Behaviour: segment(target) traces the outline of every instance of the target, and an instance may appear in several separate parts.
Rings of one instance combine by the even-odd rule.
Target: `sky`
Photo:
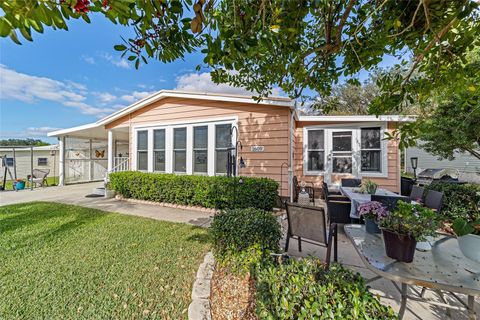
[[[23,40],[21,45],[14,44],[9,38],[0,38],[0,139],[11,138],[35,138],[54,143],[56,139],[45,136],[47,132],[93,122],[154,92],[163,89],[176,89],[194,91],[225,93],[246,93],[244,89],[212,84],[208,70],[196,72],[195,67],[203,62],[201,54],[193,53],[180,60],[167,64],[151,59],[137,71],[131,62],[121,58],[119,53],[113,49],[113,45],[122,43],[121,36],[128,37],[131,31],[129,28],[113,24],[101,16],[92,16],[92,23],[88,24],[82,20],[69,20],[69,31],[46,29],[43,34],[34,33],[34,42]]]

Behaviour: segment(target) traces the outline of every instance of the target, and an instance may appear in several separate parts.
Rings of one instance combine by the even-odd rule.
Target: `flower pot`
[[[458,243],[461,251],[464,255],[466,257],[472,260],[480,263],[480,236],[472,234],[467,234],[467,235],[459,237],[458,238]]]
[[[17,190],[21,190],[25,189],[25,181],[18,181],[16,182],[15,183],[15,189]]]
[[[112,198],[115,197],[115,190],[113,190],[105,189],[105,195],[104,197],[108,199],[108,198]]]
[[[367,191],[368,194],[372,195],[376,194],[377,186],[372,186],[368,187],[366,191]]]
[[[408,235],[404,235],[396,233],[383,229],[383,235],[385,246],[387,256],[391,258],[401,262],[405,262],[409,263],[413,261],[416,245],[416,240]]]
[[[365,218],[365,224],[366,232],[369,233],[373,234],[377,234],[381,233],[381,231],[376,220],[371,218]]]

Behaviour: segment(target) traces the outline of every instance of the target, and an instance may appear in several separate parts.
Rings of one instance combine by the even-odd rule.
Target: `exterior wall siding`
[[[244,147],[238,151],[238,158],[242,157],[247,167],[239,169],[239,175],[246,176],[255,176],[272,178],[281,184],[281,195],[288,196],[288,168],[281,164],[288,163],[289,157],[289,131],[290,111],[288,107],[273,106],[253,104],[172,98],[168,98],[136,111],[117,120],[107,125],[105,129],[112,129],[129,126],[130,154],[134,153],[133,146],[134,127],[153,125],[160,125],[193,121],[207,121],[218,118],[236,117],[238,121],[239,139]],[[251,146],[264,146],[264,152],[251,152]]]
[[[49,177],[57,176],[58,176],[59,156],[59,151],[56,151],[55,156],[50,155],[50,150],[33,150],[33,169],[50,170]],[[31,174],[31,158],[30,151],[20,150],[16,150],[15,154],[16,162],[16,174],[18,179],[27,179],[27,176]],[[13,151],[0,151],[0,154],[9,158],[13,158]],[[39,158],[47,158],[47,165],[43,165],[39,166],[38,161]],[[2,174],[3,179],[4,168],[1,162],[0,165],[1,170]],[[13,176],[14,174],[14,170],[13,166],[9,168]],[[7,172],[7,180],[11,180],[9,175]]]

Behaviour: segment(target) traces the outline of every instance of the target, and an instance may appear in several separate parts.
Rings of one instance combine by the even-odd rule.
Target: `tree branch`
[[[341,37],[343,30],[343,28],[344,26],[356,1],[354,0],[350,0],[346,7],[339,24],[337,28],[336,40],[335,42],[336,46],[340,46],[341,41]]]

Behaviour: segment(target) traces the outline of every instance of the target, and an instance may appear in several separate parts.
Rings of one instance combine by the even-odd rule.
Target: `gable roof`
[[[126,107],[103,118],[96,122],[97,125],[105,125],[128,114],[140,109],[154,102],[167,98],[180,98],[204,100],[219,101],[229,102],[248,103],[286,107],[293,108],[295,101],[287,97],[272,97],[264,98],[259,101],[254,100],[252,96],[246,95],[241,95],[221,94],[202,92],[195,92],[172,90],[161,90],[134,103]]]

